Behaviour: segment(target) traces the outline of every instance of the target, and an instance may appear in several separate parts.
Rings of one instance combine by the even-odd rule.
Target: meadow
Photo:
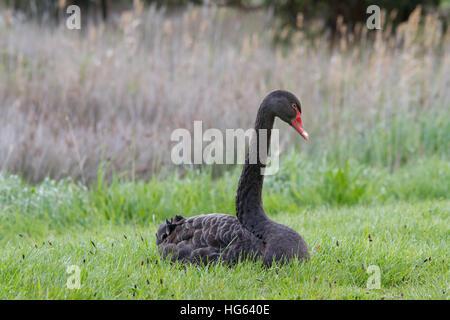
[[[155,232],[163,217],[170,217],[177,213],[188,215],[215,212],[234,213],[234,192],[239,174],[237,170],[218,179],[205,172],[190,173],[182,179],[175,175],[159,180],[125,182],[116,177],[110,184],[101,178],[88,189],[70,179],[57,182],[48,179],[36,186],[28,185],[16,176],[2,176],[0,186],[0,199],[2,206],[0,213],[0,298],[64,299],[337,299],[448,299],[449,252],[448,248],[450,207],[449,193],[450,163],[436,158],[420,161],[393,172],[352,164],[343,169],[328,163],[304,165],[306,159],[293,153],[284,159],[282,173],[267,178],[264,191],[264,202],[267,213],[275,220],[293,227],[304,236],[312,253],[310,262],[303,264],[294,262],[284,266],[262,267],[260,263],[242,262],[232,268],[220,264],[208,267],[174,264],[161,260],[155,242]],[[372,265],[379,267],[381,275],[380,289],[367,289],[367,268]],[[81,273],[81,289],[69,289],[66,284],[72,274],[66,272],[69,265],[79,266]]]
[[[294,31],[291,46],[273,46],[273,16],[258,12],[249,14],[215,7],[192,7],[178,15],[137,5],[114,20],[76,33],[61,26],[44,26],[5,11],[0,11],[0,152],[0,299],[449,299],[450,177],[450,29],[444,30],[436,15],[414,11],[408,21],[394,27],[386,16],[382,31],[369,32],[362,24],[350,29],[338,20],[339,37],[333,47],[326,36],[310,37],[307,28]],[[265,178],[264,207],[270,217],[297,230],[305,239],[312,254],[310,262],[264,268],[258,263],[242,262],[232,268],[219,264],[207,267],[173,264],[160,259],[155,242],[155,230],[164,219],[179,213],[184,216],[216,212],[234,214],[234,199],[241,166],[174,166],[170,161],[170,133],[177,128],[192,129],[193,120],[202,120],[204,128],[251,128],[259,102],[268,92],[279,87],[295,92],[302,100],[303,122],[312,139],[305,144],[288,126],[279,123],[281,143],[280,173]],[[80,290],[67,288],[68,266],[77,265],[81,272]],[[380,289],[368,289],[368,267],[379,266],[381,278]]]

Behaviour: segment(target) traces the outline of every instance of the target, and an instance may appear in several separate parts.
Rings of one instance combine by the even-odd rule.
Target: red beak
[[[301,115],[299,110],[297,108],[297,115],[295,119],[291,122],[293,126],[305,140],[307,140],[309,139],[309,135],[308,134],[304,129],[302,123]]]

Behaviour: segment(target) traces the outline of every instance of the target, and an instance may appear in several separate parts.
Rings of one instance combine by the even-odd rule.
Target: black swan
[[[260,162],[260,156],[256,157],[257,161],[249,162],[249,153],[259,152],[259,148],[249,147],[237,190],[236,201],[236,217],[231,215],[217,213],[200,215],[187,218],[178,215],[160,225],[156,235],[156,242],[163,258],[170,256],[173,261],[201,263],[206,263],[221,260],[227,263],[236,263],[240,258],[249,259],[256,259],[261,258],[264,265],[271,265],[273,261],[284,262],[292,258],[303,259],[309,259],[309,252],[306,244],[302,237],[294,230],[268,218],[263,209],[262,196],[262,189],[264,176],[261,172],[265,162]],[[301,117],[301,106],[299,100],[292,93],[281,90],[271,92],[265,97],[261,104],[256,117],[255,129],[258,134],[261,129],[267,129],[267,151],[270,144],[270,136],[276,116],[296,129],[303,138],[308,139],[308,134],[303,128]],[[257,133],[257,145],[260,139]]]

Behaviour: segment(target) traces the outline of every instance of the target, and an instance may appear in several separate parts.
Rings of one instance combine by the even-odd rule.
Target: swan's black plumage
[[[271,220],[264,212],[262,200],[262,191],[264,176],[261,171],[265,167],[259,155],[259,137],[257,133],[254,144],[250,146],[238,185],[236,200],[236,217],[225,214],[208,214],[185,218],[178,215],[162,224],[158,229],[156,242],[163,257],[170,256],[174,261],[207,263],[220,259],[229,263],[235,263],[240,258],[249,259],[262,258],[264,264],[271,264],[274,260],[278,262],[293,258],[306,259],[310,256],[306,243],[295,230]],[[269,147],[271,131],[276,116],[290,124],[301,110],[300,101],[291,93],[286,91],[278,90],[269,94],[262,102],[257,114],[255,125],[256,133],[263,129],[267,130],[267,151]],[[256,162],[249,161],[249,155],[257,152]]]

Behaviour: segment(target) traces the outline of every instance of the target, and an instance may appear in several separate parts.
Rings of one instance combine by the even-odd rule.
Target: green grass
[[[409,163],[394,171],[349,161],[343,166],[324,161],[312,163],[294,153],[280,160],[282,168],[278,174],[266,178],[264,202],[267,213],[275,220],[295,228],[305,238],[312,253],[310,262],[303,264],[296,262],[283,266],[264,268],[259,263],[243,262],[232,268],[220,264],[208,267],[172,264],[160,260],[155,243],[155,232],[162,220],[177,213],[188,215],[215,212],[234,213],[234,196],[239,170],[228,172],[218,179],[212,179],[208,172],[189,173],[181,180],[176,175],[147,182],[115,179],[109,183],[103,181],[101,171],[97,183],[86,188],[69,180],[56,181],[48,180],[32,187],[15,176],[0,175],[0,298],[75,299],[334,299],[448,299],[449,283],[448,279],[449,261],[448,251],[450,204],[449,194],[450,164],[446,159],[435,157]],[[81,289],[70,290],[66,286],[69,275],[66,270],[69,265],[78,265],[81,271]],[[381,289],[367,289],[369,265],[377,265],[381,271]]]

